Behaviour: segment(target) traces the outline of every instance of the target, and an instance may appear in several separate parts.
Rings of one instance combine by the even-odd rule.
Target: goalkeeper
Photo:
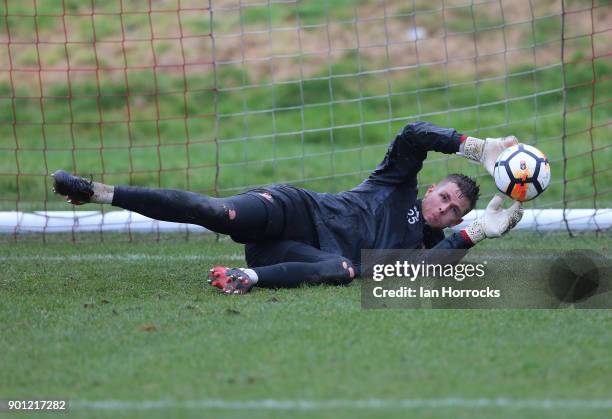
[[[351,190],[335,194],[319,193],[286,185],[273,185],[225,198],[217,198],[185,191],[127,186],[113,186],[85,180],[60,170],[54,173],[54,190],[74,205],[88,202],[110,204],[162,221],[197,224],[216,232],[229,235],[234,241],[245,244],[245,256],[248,268],[213,267],[208,282],[229,294],[245,294],[254,286],[271,287],[294,287],[303,284],[347,284],[361,272],[360,249],[468,249],[483,239],[499,237],[515,226],[522,216],[522,206],[518,201],[507,209],[503,209],[503,197],[496,194],[487,207],[484,217],[473,222],[464,229],[445,238],[443,229],[461,223],[463,216],[474,208],[479,194],[479,187],[471,178],[458,174],[451,174],[428,188],[422,199],[417,198],[417,177],[429,150],[448,154],[457,153],[482,164],[492,175],[495,159],[505,148],[518,143],[515,137],[483,140],[459,134],[455,129],[442,128],[423,122],[406,125],[390,145],[383,160],[365,181]]]

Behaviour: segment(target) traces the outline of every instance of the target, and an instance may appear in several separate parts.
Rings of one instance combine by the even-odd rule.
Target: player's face
[[[462,216],[466,213],[469,208],[469,200],[463,196],[457,185],[453,182],[446,182],[438,185],[434,184],[428,189],[422,202],[422,211],[424,219],[429,226],[436,228],[443,228],[455,226],[462,221]]]

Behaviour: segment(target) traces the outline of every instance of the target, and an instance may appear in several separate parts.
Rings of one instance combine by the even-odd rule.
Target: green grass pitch
[[[63,397],[75,403],[89,401],[167,401],[167,407],[112,408],[72,407],[70,417],[374,417],[602,417],[610,413],[610,378],[612,374],[612,315],[606,310],[362,310],[358,280],[349,287],[308,287],[291,290],[257,290],[244,297],[227,297],[205,284],[206,271],[214,264],[242,265],[242,248],[231,241],[196,235],[189,242],[164,239],[159,243],[148,241],[67,244],[58,239],[45,245],[28,240],[2,245],[0,280],[0,348],[2,371],[0,398]],[[482,244],[492,249],[557,249],[588,248],[608,253],[612,242],[610,236],[535,235],[515,232],[508,237]],[[495,400],[501,398],[509,400],[607,400],[607,408],[576,407],[476,406],[439,406],[446,400]],[[334,408],[319,406],[297,409],[202,407],[196,404],[208,401],[343,401],[350,404]],[[370,400],[433,400],[434,406],[402,408],[391,405],[358,409],[359,401]]]

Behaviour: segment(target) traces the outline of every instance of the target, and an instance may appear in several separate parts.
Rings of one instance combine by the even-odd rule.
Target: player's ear
[[[429,194],[431,192],[435,189],[437,185],[436,184],[432,184],[427,190],[425,195]]]

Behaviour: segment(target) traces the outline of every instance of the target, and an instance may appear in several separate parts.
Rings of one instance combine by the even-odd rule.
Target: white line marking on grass
[[[244,255],[240,254],[225,254],[216,256],[210,255],[177,255],[173,256],[169,255],[141,254],[136,254],[125,253],[121,254],[93,254],[54,256],[38,256],[34,255],[22,256],[0,256],[0,262],[21,261],[27,262],[32,261],[55,262],[59,261],[84,262],[109,260],[124,261],[196,261],[200,260],[205,261],[230,260],[235,261],[244,261]],[[513,261],[517,259],[511,255],[478,255],[486,260],[508,260]],[[549,255],[540,255],[531,257],[539,260],[544,259],[557,259],[559,256]],[[521,255],[521,259],[529,258],[529,256]]]
[[[132,401],[112,400],[90,401],[70,401],[70,408],[84,409],[133,410],[178,409],[215,409],[236,410],[249,409],[272,410],[313,410],[336,409],[409,409],[432,408],[462,408],[471,409],[494,408],[551,410],[558,409],[580,409],[591,410],[612,409],[612,400],[565,400],[543,399],[509,399],[503,398],[483,399],[443,398],[441,399],[398,399],[394,400],[382,399],[352,400],[246,400],[242,401],[220,400],[154,400]]]
[[[48,256],[6,256],[0,257],[0,262],[21,261],[27,262],[31,261],[54,262],[84,262],[112,260],[119,261],[198,261],[218,261],[222,260],[243,261],[245,256],[238,254],[230,254],[214,256],[210,255],[185,255],[177,256],[159,255],[137,254],[86,254],[84,255]]]

